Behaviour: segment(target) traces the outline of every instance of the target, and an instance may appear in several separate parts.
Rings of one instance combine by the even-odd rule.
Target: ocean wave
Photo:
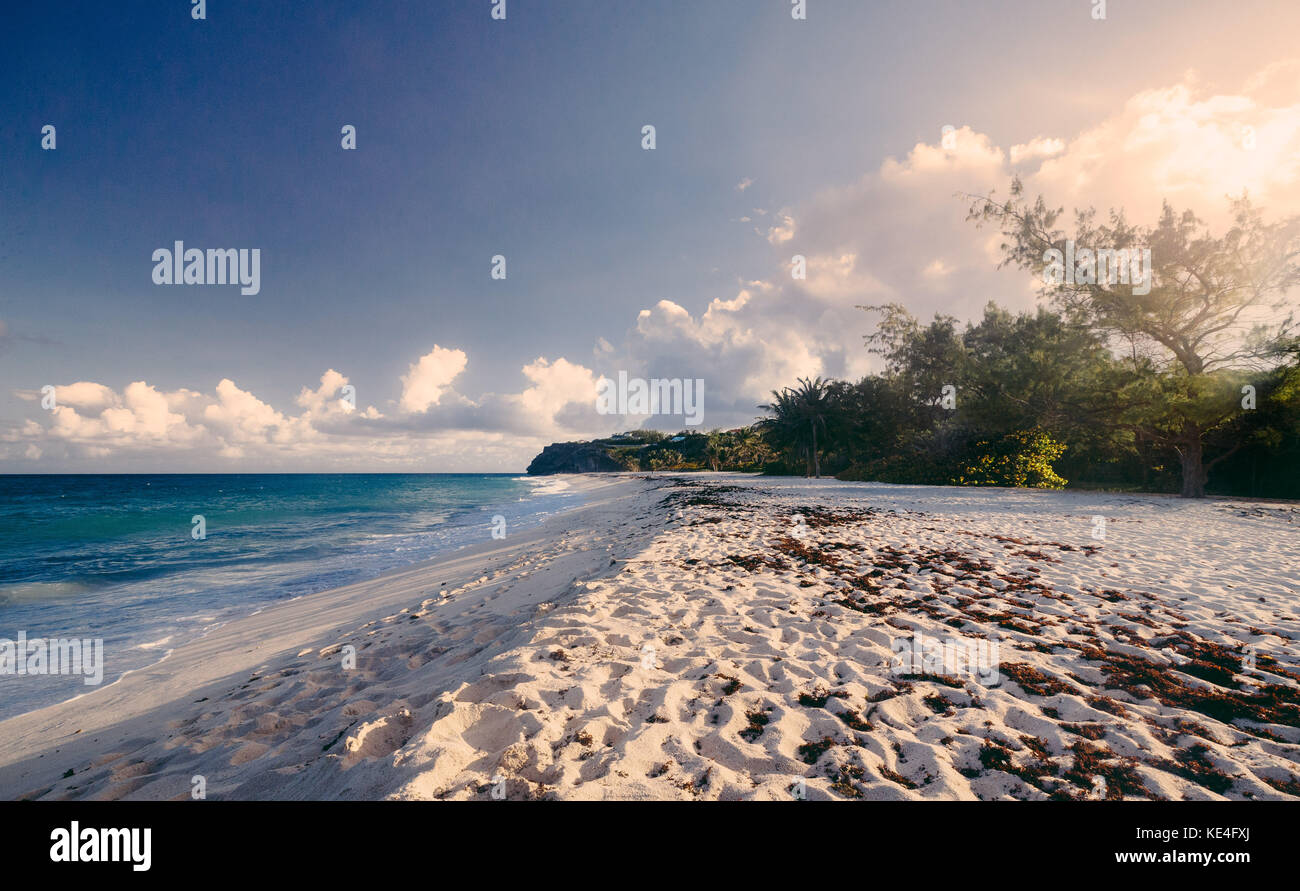
[[[174,635],[168,635],[158,640],[136,644],[136,649],[149,650],[156,649],[167,644],[173,639]]]
[[[91,590],[91,586],[81,582],[62,581],[58,582],[34,582],[9,585],[0,585],[0,607],[43,603],[75,598]]]
[[[514,481],[526,482],[533,486],[532,495],[548,495],[567,493],[572,487],[568,481],[554,477],[518,477]]]

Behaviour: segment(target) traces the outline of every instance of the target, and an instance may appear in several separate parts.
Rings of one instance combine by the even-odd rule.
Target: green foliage
[[[683,469],[684,460],[681,453],[671,449],[660,449],[647,455],[645,461],[651,471],[675,469]]]
[[[611,449],[609,453],[613,459],[623,466],[624,470],[635,471],[640,469],[640,447],[624,447]]]
[[[707,437],[704,448],[704,460],[710,469],[745,472],[759,472],[768,467],[777,458],[774,449],[761,430],[753,427],[726,431],[713,431]]]
[[[835,399],[836,392],[831,382],[818,379],[799,378],[797,387],[772,392],[773,402],[759,407],[769,412],[772,416],[759,422],[759,426],[772,446],[803,458],[806,463],[805,476],[821,476],[820,456],[827,443],[828,418],[839,416]],[[819,444],[819,430],[823,437]]]
[[[1194,376],[1171,369],[1162,373],[1151,358],[1111,351],[1102,332],[1050,309],[1014,315],[990,303],[980,321],[960,327],[953,318],[939,316],[923,326],[898,305],[870,308],[881,315],[881,329],[868,338],[868,345],[886,360],[883,372],[855,383],[831,382],[827,429],[835,432],[822,464],[839,478],[893,483],[1046,486],[1064,485],[1137,491],[1182,491],[1185,462],[1176,445],[1186,421],[1201,425],[1195,439],[1205,450],[1204,467],[1213,473],[1207,489],[1218,493],[1300,498],[1300,339],[1278,348],[1272,371],[1215,370]],[[1249,383],[1257,389],[1258,409],[1243,410],[1241,388]],[[938,400],[944,384],[956,387],[956,409],[945,409]],[[788,461],[780,472],[800,472],[796,461]]]
[[[1054,471],[1052,465],[1066,450],[1066,446],[1055,441],[1041,429],[1010,432],[994,443],[980,442],[976,446],[977,455],[971,460],[963,462],[951,482],[956,485],[996,486],[1059,489],[1064,488],[1067,482]]]
[[[1248,373],[1257,373],[1298,334],[1287,296],[1300,282],[1300,216],[1267,223],[1245,197],[1231,202],[1233,225],[1216,238],[1190,210],[1179,213],[1166,203],[1155,226],[1130,226],[1121,210],[1114,210],[1100,224],[1093,208],[1076,212],[1072,232],[1060,227],[1063,208],[1050,208],[1042,197],[1030,203],[1017,179],[1007,201],[996,201],[990,196],[975,199],[969,217],[979,224],[994,222],[1005,236],[1003,262],[1045,277],[1042,292],[1070,323],[1084,326],[1126,354],[1108,410],[1097,415],[1108,424],[1177,454],[1181,468],[1180,493],[1189,497],[1204,496],[1210,470],[1245,447],[1246,441],[1234,437],[1243,420],[1237,400],[1224,398],[1228,385]],[[1115,250],[1133,251],[1142,258],[1142,281],[1089,274],[1087,267],[1065,276],[1061,258]]]
[[[672,434],[659,431],[639,430],[592,442],[603,448],[610,457],[628,471],[686,471],[717,470],[747,472],[760,472],[770,467],[775,459],[775,452],[756,428],[742,428],[729,431],[714,430],[707,434],[689,431]]]

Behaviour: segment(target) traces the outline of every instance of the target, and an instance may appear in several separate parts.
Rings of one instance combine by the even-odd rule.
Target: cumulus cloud
[[[296,399],[298,414],[283,411],[226,377],[209,394],[187,389],[164,391],[144,381],[131,382],[119,392],[104,384],[84,381],[55,386],[56,406],[0,433],[0,458],[40,461],[55,458],[74,462],[111,457],[148,461],[155,468],[171,466],[153,463],[182,455],[190,462],[252,462],[261,467],[354,467],[356,462],[402,467],[435,459],[449,469],[518,468],[551,439],[608,432],[609,422],[595,413],[596,374],[569,359],[540,357],[519,369],[523,387],[518,393],[485,394],[473,400],[455,391],[453,383],[469,364],[465,351],[437,346],[411,364],[399,382],[402,394],[388,415],[369,405],[363,411],[354,406],[355,392],[344,373],[328,368],[315,387],[303,386]],[[33,404],[42,398],[39,390],[16,393]]]
[[[400,403],[403,409],[410,412],[426,412],[432,405],[437,405],[449,390],[451,382],[464,371],[469,357],[459,349],[446,349],[435,345],[432,351],[411,365],[407,375],[402,377],[403,387]]]
[[[315,391],[304,386],[297,399],[297,404],[313,414],[329,414],[335,412],[348,414],[355,410],[355,405],[340,395],[348,385],[348,378],[333,369],[329,369],[320,377],[320,385]]]
[[[733,298],[716,298],[697,316],[673,300],[660,300],[653,308],[641,311],[615,357],[602,357],[601,371],[612,378],[618,369],[646,379],[688,379],[704,381],[703,427],[738,427],[752,422],[759,413],[757,407],[772,390],[792,382],[796,376],[808,374],[853,374],[849,356],[860,343],[847,316],[861,314],[851,308],[841,315],[832,307],[818,307],[816,298],[792,304],[793,291],[767,281],[744,282]],[[683,417],[656,418],[650,426],[674,428],[684,425]],[[636,427],[642,419],[632,418],[625,426]]]
[[[1237,94],[1205,94],[1191,81],[1135,94],[1117,114],[1067,141],[1064,149],[1043,161],[1027,183],[1065,206],[1126,207],[1131,219],[1153,219],[1165,198],[1177,207],[1189,207],[1213,225],[1227,221],[1226,196],[1249,192],[1254,199],[1278,212],[1294,213],[1300,200],[1300,66],[1290,63],[1272,67],[1250,79]]]
[[[134,445],[150,448],[180,447],[192,443],[203,431],[190,424],[184,414],[172,410],[168,396],[142,380],[131,383],[120,394],[100,384],[83,381],[55,388],[55,405],[47,411],[51,422],[46,427],[30,420],[21,428],[20,439],[30,440],[34,438],[81,445],[88,449],[106,449]]]
[[[1065,141],[1058,138],[1052,138],[1038,137],[1027,143],[1012,146],[1009,153],[1011,165],[1016,165],[1026,161],[1058,155],[1065,149]]]
[[[236,442],[285,441],[289,424],[288,419],[282,414],[250,392],[241,389],[230,379],[222,379],[216,387],[216,402],[205,407],[203,417],[211,428],[222,433],[228,440]]]
[[[80,381],[57,388],[55,396],[58,403],[95,414],[120,403],[120,397],[113,391],[104,385],[92,382]]]
[[[589,407],[593,405],[597,384],[597,377],[591,370],[562,358],[550,362],[543,356],[521,369],[532,385],[516,396],[510,397],[524,412],[543,422],[553,418],[560,412],[567,409],[573,404]]]

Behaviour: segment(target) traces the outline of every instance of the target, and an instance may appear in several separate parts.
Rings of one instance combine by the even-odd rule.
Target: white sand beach
[[[1300,507],[1289,503],[1021,490],[915,487],[717,474],[569,477],[586,490],[587,504],[523,532],[369,581],[272,606],[175,650],[167,659],[86,696],[0,723],[0,798],[189,800],[194,776],[204,777],[208,799],[1091,799],[1300,799]],[[903,646],[914,640],[941,642],[915,664],[901,665]],[[356,648],[356,668],[342,667],[348,646]]]

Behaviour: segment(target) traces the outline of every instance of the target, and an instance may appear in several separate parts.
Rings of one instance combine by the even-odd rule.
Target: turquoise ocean
[[[536,525],[547,516],[580,502],[561,480],[505,474],[242,474],[234,475],[0,475],[0,639],[103,639],[106,683],[163,658],[172,649],[225,622],[274,603],[369,578],[471,544],[490,540],[495,515],[504,517],[508,533]],[[79,676],[0,674],[0,719],[93,691]],[[205,537],[196,539],[194,517],[202,516]]]

